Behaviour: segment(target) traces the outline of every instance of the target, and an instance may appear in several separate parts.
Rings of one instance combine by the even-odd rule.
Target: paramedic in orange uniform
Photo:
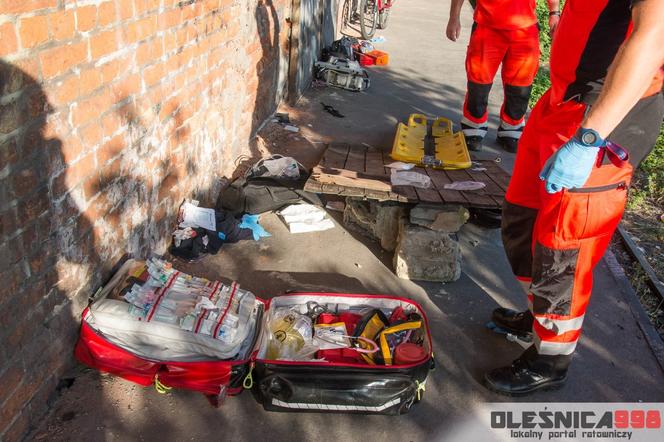
[[[487,124],[488,116],[487,108],[489,93],[498,68],[502,64],[501,73],[504,91],[504,101],[501,107],[497,141],[507,152],[516,152],[518,141],[521,135],[533,81],[537,72],[539,59],[539,33],[535,8],[535,0],[478,0],[475,6],[474,19],[466,57],[467,91],[464,104],[461,125],[469,149],[479,151],[488,128]],[[463,0],[452,0],[446,35],[450,40],[455,41],[459,38],[461,30],[460,15]],[[553,35],[560,15],[558,0],[548,0],[550,13],[549,28]]]
[[[567,0],[555,35],[550,60],[551,86],[534,107],[523,132],[503,209],[502,238],[514,274],[527,291],[529,309],[521,313],[499,307],[493,312],[493,320],[500,327],[519,334],[531,331],[535,342],[511,365],[493,370],[485,376],[486,386],[495,391],[511,395],[520,395],[561,386],[567,378],[568,367],[579,340],[593,284],[593,269],[602,257],[622,216],[633,171],[652,149],[659,134],[664,114],[664,100],[662,94],[664,54],[664,0]]]

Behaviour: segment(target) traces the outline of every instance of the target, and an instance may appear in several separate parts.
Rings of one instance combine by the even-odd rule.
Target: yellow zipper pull
[[[253,361],[250,365],[249,371],[247,375],[245,377],[243,383],[243,387],[246,389],[251,389],[253,386],[253,378],[252,374],[254,366],[254,365]]]

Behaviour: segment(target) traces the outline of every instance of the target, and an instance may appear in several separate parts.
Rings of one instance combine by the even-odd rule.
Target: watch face
[[[597,136],[592,132],[587,132],[583,133],[582,138],[581,138],[584,144],[590,145],[594,145],[595,144],[597,140]]]

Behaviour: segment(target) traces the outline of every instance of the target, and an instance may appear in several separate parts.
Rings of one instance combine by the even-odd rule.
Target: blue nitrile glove
[[[540,178],[546,182],[546,191],[552,194],[560,191],[564,188],[569,189],[582,187],[588,179],[597,159],[597,155],[599,151],[599,147],[604,144],[604,140],[598,137],[591,143],[584,143],[578,134],[589,130],[580,128],[579,132],[566,143],[548,159],[540,173]]]
[[[262,237],[270,237],[271,235],[258,223],[259,219],[259,215],[252,215],[246,214],[241,218],[241,222],[239,225],[240,228],[246,228],[251,229],[254,240],[258,241]]]

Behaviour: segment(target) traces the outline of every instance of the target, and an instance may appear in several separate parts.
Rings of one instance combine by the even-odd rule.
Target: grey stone
[[[394,257],[394,266],[396,275],[404,279],[443,282],[449,282],[458,280],[461,274],[461,250],[455,234],[436,231],[423,227],[411,225],[404,225],[401,229]]]
[[[367,201],[355,198],[347,198],[343,217],[344,223],[349,229],[365,235],[380,242],[382,249],[389,251],[393,251],[396,246],[401,220],[405,217],[405,208],[401,205],[387,202]]]
[[[469,219],[469,212],[465,207],[459,206],[432,206],[423,204],[419,204],[410,210],[410,223],[420,225],[436,231],[454,233],[458,231]]]

